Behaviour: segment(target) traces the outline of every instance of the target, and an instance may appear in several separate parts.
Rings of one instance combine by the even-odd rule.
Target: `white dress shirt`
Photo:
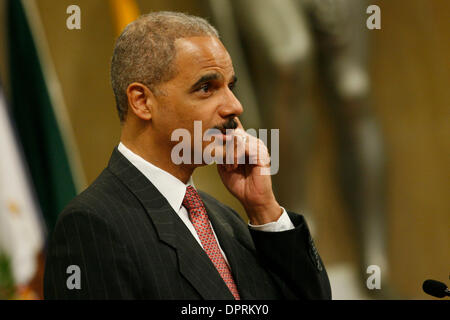
[[[195,229],[191,221],[190,222],[188,211],[182,204],[186,191],[187,186],[191,185],[195,188],[192,178],[192,176],[186,184],[167,172],[154,165],[131,151],[121,142],[118,147],[119,152],[131,162],[157,189],[166,199],[170,205],[183,222],[200,245],[203,247]],[[278,221],[262,225],[253,225],[249,224],[250,227],[256,230],[272,232],[283,231],[293,229],[294,227],[285,209],[283,207],[283,212]],[[219,248],[227,263],[228,261],[225,254],[222,249],[215,233],[212,224],[211,226],[212,230],[218,244]]]

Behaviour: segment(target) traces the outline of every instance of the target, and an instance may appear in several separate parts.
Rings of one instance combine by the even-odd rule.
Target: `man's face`
[[[176,40],[175,45],[177,52],[175,62],[177,74],[174,78],[158,86],[163,95],[157,95],[158,106],[152,110],[152,123],[156,137],[160,143],[166,146],[172,146],[178,143],[170,141],[172,132],[176,129],[181,128],[187,129],[191,134],[192,140],[194,132],[194,121],[202,121],[202,133],[209,129],[216,128],[220,129],[235,128],[232,121],[243,112],[242,106],[232,92],[236,79],[230,56],[218,38],[207,36],[197,37],[183,38]],[[203,148],[210,143],[210,142],[203,142]]]

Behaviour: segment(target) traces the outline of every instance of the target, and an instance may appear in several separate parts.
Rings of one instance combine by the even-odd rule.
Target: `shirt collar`
[[[186,191],[187,186],[191,185],[195,188],[191,175],[186,185],[177,178],[169,173],[147,161],[127,148],[121,141],[117,149],[151,182],[166,199],[176,213],[180,210]]]

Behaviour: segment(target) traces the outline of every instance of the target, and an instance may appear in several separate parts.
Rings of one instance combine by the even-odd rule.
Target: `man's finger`
[[[237,128],[239,128],[243,130],[244,130],[243,126],[238,117],[235,117],[235,119],[238,125]]]

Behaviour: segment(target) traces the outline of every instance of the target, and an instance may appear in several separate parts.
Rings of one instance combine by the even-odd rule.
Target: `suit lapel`
[[[207,255],[178,216],[172,209],[167,201],[151,182],[136,168],[115,148],[111,157],[108,168],[117,176],[138,199],[142,204],[146,212],[153,223],[160,240],[174,249],[177,255],[179,271],[186,279],[199,293],[205,299],[232,299],[234,298]]]

